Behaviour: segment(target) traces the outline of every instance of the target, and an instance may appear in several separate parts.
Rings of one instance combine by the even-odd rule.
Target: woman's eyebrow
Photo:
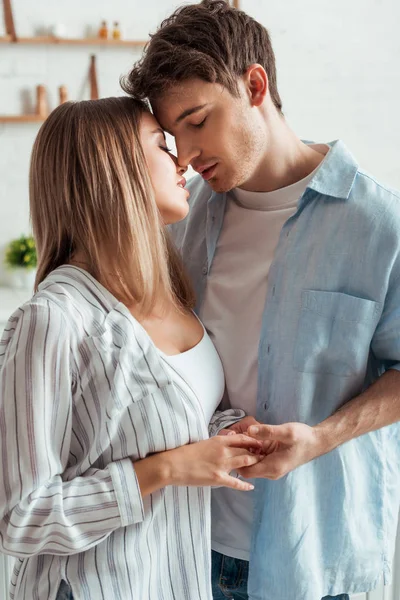
[[[152,131],[152,134],[160,134],[164,137],[165,137],[165,133],[163,129],[159,127],[159,128],[156,129]]]

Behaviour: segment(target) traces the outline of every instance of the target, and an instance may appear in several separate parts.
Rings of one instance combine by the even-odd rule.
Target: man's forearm
[[[400,420],[400,372],[393,370],[389,370],[364,392],[344,405],[330,417],[314,427],[320,441],[321,455],[329,452],[338,446],[352,439],[394,423]]]
[[[246,478],[261,478],[278,479],[302,465],[330,452],[338,446],[362,435],[400,421],[400,372],[389,370],[364,392],[344,405],[331,416],[319,424],[312,427],[302,423],[294,422],[279,425],[257,424],[249,427],[248,434],[257,439],[264,442],[264,459],[252,467],[239,469],[239,474]]]

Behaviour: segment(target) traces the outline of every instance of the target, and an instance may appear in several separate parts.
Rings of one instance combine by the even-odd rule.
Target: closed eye
[[[164,151],[168,153],[171,153],[172,151],[172,149],[171,149],[166,146],[160,146],[160,148]]]
[[[191,125],[195,128],[200,129],[204,126],[204,125],[207,119],[207,117],[205,117],[200,123]]]

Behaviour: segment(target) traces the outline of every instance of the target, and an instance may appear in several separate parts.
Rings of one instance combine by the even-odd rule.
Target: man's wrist
[[[313,427],[313,430],[315,438],[315,458],[321,456],[330,452],[340,445],[340,441],[337,435],[335,435],[333,428],[327,421],[323,421]]]

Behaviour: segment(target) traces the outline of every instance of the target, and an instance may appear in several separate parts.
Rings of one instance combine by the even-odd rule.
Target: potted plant
[[[34,282],[36,274],[37,258],[35,243],[33,237],[21,235],[21,237],[10,242],[6,249],[5,263],[8,268],[12,287],[29,289],[33,290]]]

